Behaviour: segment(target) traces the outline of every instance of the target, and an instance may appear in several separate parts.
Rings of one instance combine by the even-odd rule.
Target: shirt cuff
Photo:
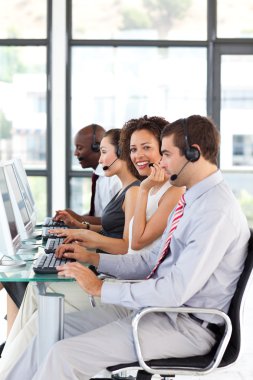
[[[120,304],[120,299],[121,299],[120,295],[122,294],[122,286],[124,286],[125,285],[121,283],[116,281],[115,282],[111,281],[108,281],[104,280],[101,290],[101,299],[102,303],[109,304]]]

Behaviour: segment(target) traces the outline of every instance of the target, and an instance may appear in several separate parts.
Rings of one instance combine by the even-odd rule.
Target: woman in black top
[[[140,181],[137,177],[138,173],[128,168],[126,161],[122,158],[118,145],[120,138],[121,129],[111,129],[105,133],[100,145],[100,157],[99,162],[102,166],[106,176],[110,176],[117,175],[122,183],[122,188],[107,205],[103,212],[101,220],[102,226],[86,224],[77,225],[83,229],[69,229],[67,230],[55,229],[51,232],[61,237],[66,236],[65,243],[69,243],[78,240],[80,244],[87,248],[94,248],[100,251],[116,254],[123,254],[128,252],[128,245],[129,223],[134,213]]]

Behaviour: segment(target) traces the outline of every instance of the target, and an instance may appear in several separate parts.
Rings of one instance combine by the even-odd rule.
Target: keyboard
[[[57,247],[63,243],[64,239],[65,238],[61,238],[57,237],[59,238],[48,238],[44,249],[45,253],[54,253]]]
[[[54,256],[54,253],[47,253],[49,254],[44,254],[40,255],[34,264],[33,267],[34,272],[40,274],[54,274],[58,273],[56,269],[56,266],[62,265],[67,263],[69,262],[73,262],[77,261],[75,259],[71,259],[63,258],[59,259]]]

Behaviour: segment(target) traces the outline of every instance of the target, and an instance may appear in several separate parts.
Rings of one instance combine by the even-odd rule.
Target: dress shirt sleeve
[[[238,272],[240,271],[243,260],[242,255],[243,247],[239,248],[233,257],[224,258],[226,252],[233,251],[233,244],[238,238],[236,229],[234,224],[230,222],[226,215],[214,210],[207,214],[199,215],[197,222],[191,223],[191,220],[186,218],[180,229],[174,232],[175,238],[171,244],[171,254],[167,256],[154,275],[151,279],[136,283],[104,282],[102,288],[101,297],[102,303],[110,303],[119,305],[134,309],[150,306],[180,306],[187,303],[190,299],[208,286],[210,279],[212,279],[212,291],[208,291],[209,297],[212,293],[217,294],[224,289],[226,292],[226,286],[237,277],[237,273],[233,271],[233,266],[239,264]],[[238,262],[234,257],[238,256],[237,252],[241,257]],[[136,272],[140,268],[137,265]],[[239,263],[241,259],[241,266]]]
[[[149,251],[138,254],[139,253],[133,254],[119,255],[105,254],[101,253],[99,263],[97,270],[103,273],[108,274],[119,279],[125,279],[133,280],[145,278],[149,274],[155,263],[157,259],[158,252],[155,250]]]

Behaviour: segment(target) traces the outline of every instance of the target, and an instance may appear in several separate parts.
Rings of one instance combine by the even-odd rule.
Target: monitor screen
[[[30,222],[30,220],[28,212],[25,201],[24,201],[19,182],[17,180],[16,174],[15,174],[13,165],[8,163],[5,167],[6,173],[7,175],[13,192],[21,215],[24,226],[27,226]]]
[[[32,195],[31,189],[29,185],[25,170],[22,163],[20,159],[16,158],[12,161],[14,170],[22,194],[29,214],[30,219],[34,227],[36,224],[36,212],[34,199]]]
[[[1,213],[0,224],[0,252],[4,254],[11,255],[15,254],[20,247],[21,246],[21,242],[17,226],[13,209],[8,189],[8,187],[3,167],[0,166],[0,192],[1,196],[0,209]]]
[[[21,159],[17,158],[16,157],[13,161],[15,169],[24,187],[24,190],[26,194],[27,199],[28,199],[31,205],[31,207],[35,208],[35,203],[30,186],[28,180],[26,172],[22,163]]]

